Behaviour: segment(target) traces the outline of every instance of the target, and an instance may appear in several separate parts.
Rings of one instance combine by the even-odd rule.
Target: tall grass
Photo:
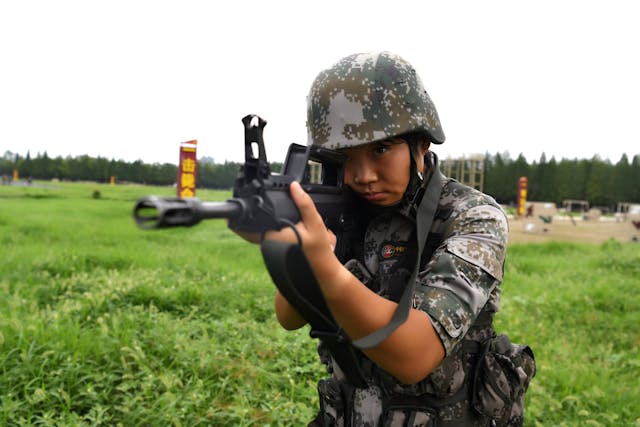
[[[146,194],[174,194],[171,188],[58,183],[47,187],[0,187],[0,425],[166,425],[301,426],[314,416],[318,404],[314,385],[323,374],[307,331],[286,332],[277,326],[272,309],[273,288],[258,251],[228,231],[223,221],[206,221],[196,227],[149,232],[136,229],[130,216],[135,199]],[[637,293],[640,264],[640,246],[610,242],[604,245],[543,244],[509,247],[502,306],[496,321],[498,331],[508,331],[513,341],[530,343],[536,353],[539,369],[527,398],[526,425],[640,425],[640,392],[637,385],[640,374],[640,298]],[[230,193],[200,191],[200,198],[223,201]]]
[[[529,420],[536,425],[600,425],[615,426],[640,425],[640,297],[638,291],[640,283],[640,246],[636,244],[622,244],[613,240],[600,245],[553,243],[509,247],[502,309],[497,318],[497,328],[509,331],[513,338],[527,341],[534,349],[537,357],[538,371],[527,400]]]

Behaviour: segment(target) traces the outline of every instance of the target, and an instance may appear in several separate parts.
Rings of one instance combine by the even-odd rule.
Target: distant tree
[[[636,188],[640,183],[633,181],[633,171],[632,166],[629,162],[627,155],[623,154],[620,160],[615,165],[613,169],[612,184],[612,195],[613,199],[619,202],[627,202],[633,199],[633,194]]]
[[[543,152],[538,162],[534,161],[529,167],[528,186],[528,200],[543,200],[543,196],[541,188],[541,177],[540,175],[544,169],[546,165],[546,156]]]
[[[8,150],[6,150],[3,155],[2,160],[9,162],[13,162],[15,160],[15,156],[16,154]]]
[[[500,203],[504,203],[506,204],[515,202],[515,194],[516,190],[512,189],[507,177],[507,164],[509,160],[506,163],[502,154],[498,153],[493,156],[486,155],[484,165],[484,191],[492,196]]]
[[[631,181],[633,185],[633,189],[632,194],[629,201],[637,203],[640,203],[640,154],[634,156],[631,165],[632,170],[631,175]]]
[[[529,189],[529,200],[548,201],[558,203],[557,186],[555,185],[558,166],[554,157],[548,162],[544,153],[540,157],[539,163],[534,163],[530,168]]]
[[[560,200],[557,202],[562,202],[562,200],[568,199],[585,200],[585,191],[587,179],[590,168],[590,161],[573,159],[574,160],[563,159],[559,162],[556,183]]]
[[[40,179],[50,179],[52,175],[52,163],[48,156],[46,151],[42,154],[38,153],[35,159],[32,160],[32,169],[31,171],[33,178]]]
[[[604,161],[597,156],[594,156],[591,161],[589,173],[586,181],[585,194],[584,199],[589,201],[594,205],[611,207],[615,202],[612,190],[613,189],[612,180],[611,166],[608,161]]]
[[[0,159],[0,175],[11,175],[14,165],[14,160],[15,156],[12,152],[7,150],[4,154]]]

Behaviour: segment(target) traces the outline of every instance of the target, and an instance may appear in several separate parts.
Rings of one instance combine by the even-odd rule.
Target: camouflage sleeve
[[[466,334],[481,311],[488,303],[496,306],[488,308],[492,311],[497,311],[508,233],[508,224],[505,214],[498,206],[488,205],[481,205],[470,208],[456,216],[446,230],[443,242],[434,253],[431,259],[420,273],[414,296],[414,306],[428,314],[448,354],[453,350]]]

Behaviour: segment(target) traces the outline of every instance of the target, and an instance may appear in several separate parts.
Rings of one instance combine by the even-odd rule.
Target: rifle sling
[[[314,338],[319,338],[327,347],[351,384],[357,387],[366,387],[366,383],[359,364],[355,348],[349,345],[348,339],[342,332],[332,316],[309,264],[302,250],[300,245],[270,240],[263,240],[261,248],[266,267],[278,289],[286,299],[311,326],[310,335]]]

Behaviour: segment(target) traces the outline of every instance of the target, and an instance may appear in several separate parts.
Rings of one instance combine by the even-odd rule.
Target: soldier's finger
[[[302,221],[305,223],[306,228],[310,230],[319,229],[325,229],[324,223],[312,199],[302,188],[299,183],[294,181],[290,186],[290,193],[293,200],[300,212]]]

